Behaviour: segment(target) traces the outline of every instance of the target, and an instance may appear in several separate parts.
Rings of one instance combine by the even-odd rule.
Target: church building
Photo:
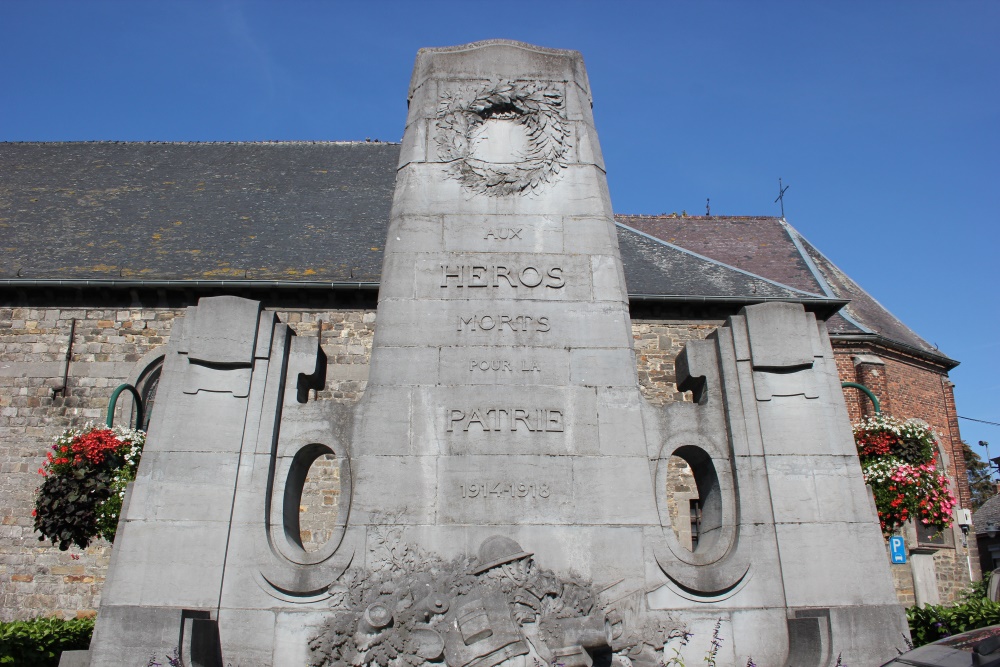
[[[137,387],[155,424],[157,386],[165,347],[177,318],[204,297],[229,295],[258,300],[300,337],[317,338],[327,361],[325,385],[312,390],[316,402],[353,403],[365,393],[373,341],[380,324],[376,314],[397,171],[408,152],[401,144],[372,142],[168,143],[0,143],[0,497],[0,621],[56,614],[68,617],[95,614],[114,547],[101,540],[85,550],[60,551],[33,531],[32,509],[42,463],[54,437],[70,426],[104,421],[111,392],[123,382]],[[926,421],[940,437],[941,458],[962,507],[969,507],[970,497],[949,371],[958,364],[896,318],[783,218],[762,216],[618,215],[614,218],[626,285],[638,381],[643,397],[657,406],[692,400],[692,392],[678,389],[676,359],[686,342],[706,337],[744,307],[771,302],[797,303],[827,326],[841,382],[863,384],[877,397],[883,414]],[[901,604],[956,602],[969,582],[980,577],[976,545],[956,526],[939,534],[907,527],[907,563],[890,566]],[[326,541],[324,518],[338,495],[337,468],[319,460],[311,467],[301,510],[302,542],[307,545]],[[698,540],[700,507],[697,488],[680,459],[670,476],[675,532],[688,545]],[[514,265],[489,268],[487,278],[528,285],[561,280],[558,270]],[[549,323],[513,313],[481,312],[458,326],[544,330]],[[853,421],[875,414],[875,404],[860,390],[846,386],[843,397]],[[484,229],[479,243],[501,245],[522,238],[517,224]],[[470,373],[532,373],[484,356],[471,366]],[[447,267],[443,279],[461,287],[482,278],[466,267]],[[134,418],[130,401],[122,400],[115,421],[121,424]],[[415,336],[428,324],[419,315],[407,325]]]

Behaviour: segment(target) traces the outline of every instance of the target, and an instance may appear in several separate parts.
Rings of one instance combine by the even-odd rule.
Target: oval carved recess
[[[334,454],[326,453],[316,458],[309,468],[303,486],[299,507],[299,534],[302,547],[307,553],[317,551],[332,538],[340,509],[339,505],[340,487],[340,462]]]
[[[701,530],[701,502],[696,480],[690,465],[681,457],[674,455],[669,458],[667,463],[666,500],[671,526],[680,546],[692,552],[696,550]]]

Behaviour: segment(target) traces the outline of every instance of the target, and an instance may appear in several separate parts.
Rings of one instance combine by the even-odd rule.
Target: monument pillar
[[[691,342],[677,361],[679,386],[694,399],[662,408],[645,403],[638,388],[626,289],[585,69],[580,54],[503,41],[419,51],[386,244],[368,387],[356,406],[311,400],[309,390],[324,386],[326,361],[315,339],[300,339],[254,302],[230,297],[203,300],[171,338],[158,397],[158,414],[123,523],[94,641],[95,665],[132,665],[134,658],[177,645],[188,664],[391,667],[655,666],[676,658],[693,665],[713,650],[718,665],[876,665],[892,657],[907,628],[894,595],[883,543],[865,490],[825,325],[796,303],[760,303],[735,314],[706,341]],[[340,464],[340,504],[329,542],[307,553],[299,536],[299,502],[309,465],[323,454],[335,454]],[[696,481],[702,524],[695,549],[682,544],[673,528],[666,475],[674,456],[685,459]]]
[[[371,368],[354,441],[358,487],[352,512],[358,520],[374,512],[397,515],[414,540],[441,553],[474,552],[483,539],[497,532],[545,546],[546,565],[643,584],[641,527],[657,521],[641,423],[627,297],[605,177],[592,117],[589,84],[578,54],[507,43],[421,50],[412,77],[409,112],[387,242]],[[632,437],[613,432],[611,416],[633,409]]]

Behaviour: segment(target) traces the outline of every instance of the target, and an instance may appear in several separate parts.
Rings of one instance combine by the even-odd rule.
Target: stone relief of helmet
[[[472,574],[480,574],[494,567],[532,556],[533,552],[525,552],[515,540],[501,535],[495,535],[485,539],[479,549],[477,559],[477,566],[472,570]]]

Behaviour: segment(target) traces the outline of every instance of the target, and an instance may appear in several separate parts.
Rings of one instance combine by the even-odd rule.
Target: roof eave
[[[228,289],[273,289],[378,290],[381,282],[349,281],[316,281],[239,279],[231,280],[175,279],[152,280],[140,279],[18,279],[0,279],[0,288],[21,289],[48,289],[57,288],[80,289]],[[681,295],[657,294],[628,294],[629,301],[639,303],[645,302],[730,305],[736,307],[772,302],[800,303],[809,311],[824,319],[828,318],[845,306],[850,301],[840,299],[782,296],[751,296]]]
[[[830,332],[830,340],[852,342],[870,342],[890,349],[894,349],[943,366],[947,372],[958,366],[960,362],[943,354],[930,352],[889,338],[880,334],[870,333],[838,333]]]
[[[0,288],[27,289],[37,288],[41,289],[62,288],[78,289],[93,288],[116,289],[298,289],[365,290],[379,290],[380,282],[348,281],[312,281],[239,279],[235,280],[170,279],[164,280],[104,279],[1,279]]]
[[[822,319],[826,319],[835,314],[849,302],[847,300],[805,297],[777,296],[721,296],[687,295],[628,294],[630,302],[648,302],[731,305],[740,307],[772,302],[801,303],[807,311],[812,312]]]

